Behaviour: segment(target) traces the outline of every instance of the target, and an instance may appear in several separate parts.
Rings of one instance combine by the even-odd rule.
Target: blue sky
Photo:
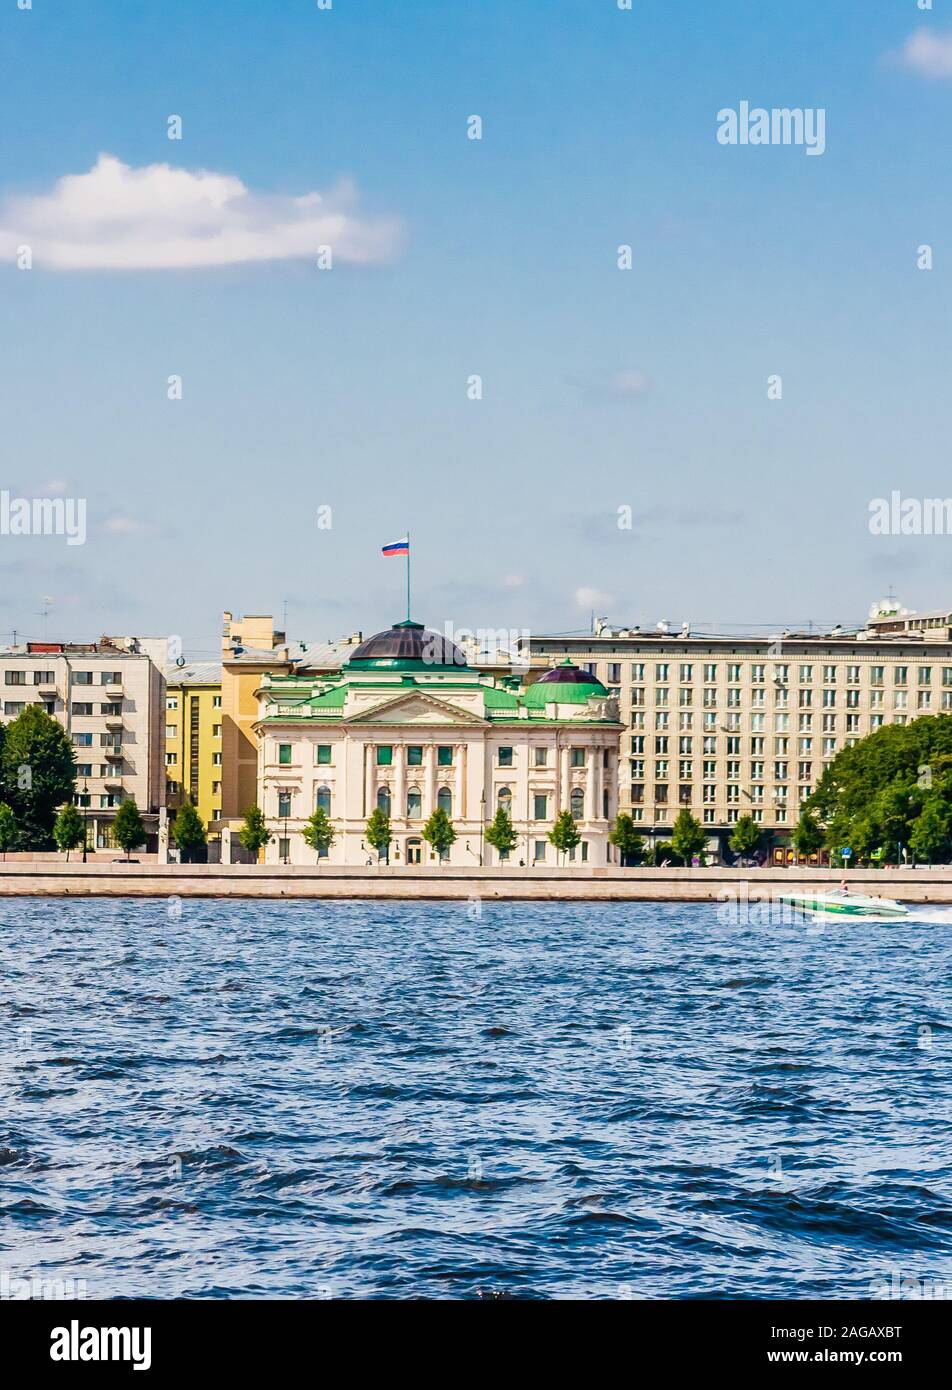
[[[33,10],[0,13],[3,130],[0,229],[14,229],[9,200],[48,198],[64,175],[86,175],[105,152],[135,171],[161,164],[240,179],[258,211],[352,180],[356,237],[384,228],[385,253],[318,271],[310,256],[175,269],[53,269],[37,250],[33,270],[2,269],[0,357],[6,444],[0,485],[21,496],[55,487],[88,499],[88,543],[0,535],[1,631],[42,636],[43,595],[53,598],[48,635],[83,639],[101,632],[181,633],[193,658],[216,649],[221,611],[288,613],[292,633],[317,638],[382,627],[401,614],[401,565],[379,558],[380,545],[412,529],[417,616],[435,626],[585,629],[592,608],[616,621],[773,626],[858,620],[891,583],[910,607],[936,607],[952,599],[952,539],[870,536],[867,505],[877,495],[950,496],[949,112],[952,105],[952,4],[801,1],[795,6],[635,0],[630,14],[611,0],[336,0],[328,13],[306,0],[232,0],[223,8],[182,0],[85,0],[81,6],[35,0]],[[718,145],[716,112],[740,103],[826,109],[826,151]],[[921,29],[936,37],[937,66],[898,57]],[[916,247],[934,246],[934,270],[916,270]],[[783,401],[767,401],[767,376],[783,375]],[[633,271],[616,269],[618,244],[633,246]],[[467,377],[483,377],[483,400],[467,399]],[[468,116],[484,120],[482,141],[466,139]],[[169,375],[182,376],[182,400],[166,399]],[[169,115],[182,116],[183,139],[167,140]],[[318,529],[317,507],[331,505],[333,528]],[[622,505],[633,507],[633,530],[616,525]]]

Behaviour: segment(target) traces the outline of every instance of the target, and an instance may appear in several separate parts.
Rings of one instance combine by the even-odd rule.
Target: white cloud
[[[577,606],[584,609],[595,609],[610,608],[614,602],[614,596],[590,587],[582,587],[576,590],[575,598]]]
[[[152,529],[137,519],[128,515],[116,514],[106,519],[103,524],[103,529],[110,534],[121,535],[139,534]]]
[[[609,381],[609,388],[613,394],[626,396],[644,394],[648,388],[648,380],[646,375],[641,369],[635,368],[617,369],[612,375]]]
[[[148,270],[205,267],[317,257],[319,247],[330,246],[334,262],[375,263],[392,256],[400,240],[400,225],[394,218],[371,219],[357,215],[354,186],[343,182],[327,193],[312,192],[296,197],[254,193],[236,176],[203,170],[189,170],[158,164],[135,168],[105,153],[87,173],[61,177],[48,193],[37,196],[8,195],[0,205],[0,255],[12,262],[18,245],[30,245],[35,265],[61,270]]]
[[[921,27],[909,37],[897,57],[902,66],[928,78],[943,79],[952,78],[952,32],[941,33]]]

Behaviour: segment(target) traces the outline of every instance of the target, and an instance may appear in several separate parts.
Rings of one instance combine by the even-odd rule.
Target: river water
[[[721,921],[716,906],[665,904],[336,903],[153,899],[0,900],[0,1296],[60,1287],[98,1297],[852,1298],[898,1286],[952,1295],[952,1172],[950,1050],[952,926],[938,921],[742,924]]]

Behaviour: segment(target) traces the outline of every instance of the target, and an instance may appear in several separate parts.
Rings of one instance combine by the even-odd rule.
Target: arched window
[[[422,811],[422,801],[420,788],[416,785],[408,787],[407,798],[407,819],[416,819],[420,818]]]
[[[443,810],[448,816],[452,816],[452,794],[449,787],[444,786],[439,788],[437,798],[437,803],[438,809]]]
[[[512,801],[512,790],[508,787],[501,787],[497,794],[497,804],[500,809],[504,809],[507,813],[511,813]]]
[[[573,819],[578,820],[584,818],[584,789],[576,787],[572,790],[570,798],[570,809]]]
[[[322,810],[329,815],[331,810],[331,792],[329,786],[323,785],[318,787],[316,798],[316,808]]]
[[[377,808],[381,810],[388,816],[391,814],[391,794],[388,787],[384,786],[378,789],[377,796]]]

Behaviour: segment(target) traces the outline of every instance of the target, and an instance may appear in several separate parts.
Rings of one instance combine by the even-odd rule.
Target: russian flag
[[[382,546],[382,554],[385,556],[397,556],[409,554],[409,538],[404,538],[396,542]]]

